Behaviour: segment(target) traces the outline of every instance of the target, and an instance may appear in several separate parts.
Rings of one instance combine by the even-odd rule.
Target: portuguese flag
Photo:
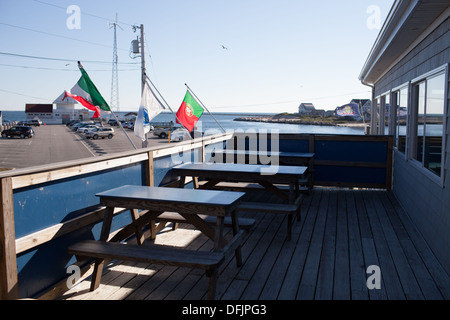
[[[183,101],[179,109],[176,114],[177,119],[176,120],[177,123],[181,124],[190,132],[192,131],[196,123],[202,115],[204,110],[192,96],[189,91],[187,91]]]
[[[65,91],[65,96],[64,94],[63,101],[66,97],[70,97],[81,103],[85,107],[94,112],[93,118],[99,118],[101,110],[107,111],[111,111],[110,107],[101,95],[96,87],[83,67],[79,61],[78,65],[82,75],[81,77],[75,85],[70,91]]]

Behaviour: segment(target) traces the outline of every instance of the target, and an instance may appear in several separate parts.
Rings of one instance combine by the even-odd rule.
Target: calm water
[[[360,135],[364,134],[363,128],[336,127],[334,126],[297,125],[291,124],[265,123],[259,122],[252,122],[234,121],[234,119],[239,117],[253,115],[244,113],[240,114],[213,114],[213,116],[205,112],[200,119],[197,125],[197,128],[202,131],[213,130],[222,131],[221,127],[227,130],[233,130],[242,129],[243,131],[264,129],[269,131],[272,130],[277,130],[281,133],[313,133],[336,134],[344,134]],[[3,111],[3,120],[21,121],[26,119],[25,112],[21,111]],[[175,116],[171,113],[161,113],[151,121],[160,122],[175,122]],[[125,114],[129,112],[120,112],[116,115],[120,118]],[[220,126],[216,123],[219,122]]]

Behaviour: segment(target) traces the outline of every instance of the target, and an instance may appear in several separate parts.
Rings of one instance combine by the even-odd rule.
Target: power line
[[[20,65],[6,64],[0,63],[0,66],[11,67],[29,69],[43,70],[56,71],[76,72],[79,72],[79,69],[70,69],[54,68],[42,67],[28,66]],[[141,69],[139,68],[133,68],[129,69],[118,69],[118,71],[136,71]],[[101,72],[108,71],[112,71],[109,69],[90,69],[90,71]]]
[[[46,5],[55,7],[61,9],[65,11],[67,10],[67,7],[65,7],[50,3],[44,1],[36,0],[31,0],[34,1],[34,2]],[[110,22],[112,20],[110,19],[96,15],[89,13],[88,13],[83,10],[82,13],[84,15],[99,19]],[[127,25],[132,27],[134,25],[121,21],[116,21],[116,23],[121,23],[119,24]]]
[[[70,59],[58,58],[46,57],[34,56],[19,54],[3,52],[0,52],[0,55],[4,55],[17,57],[35,59],[45,60],[56,61],[71,62],[75,62],[75,63],[81,59]],[[103,61],[87,60],[83,60],[83,63],[90,63],[107,64],[111,64],[111,62],[109,61]],[[119,63],[117,64],[128,65],[136,65],[139,63],[135,62],[131,62],[129,63]]]
[[[75,38],[69,37],[62,35],[37,30],[25,27],[19,26],[14,25],[2,22],[0,22],[0,25],[4,25],[6,26],[20,29],[33,32],[47,35],[65,39],[86,43],[92,45],[104,47],[108,48],[112,48],[111,47],[110,45],[101,44],[94,42],[89,41]],[[127,49],[121,49],[120,47],[120,50],[125,51],[130,51]]]
[[[17,95],[31,98],[36,99],[47,101],[49,101],[49,99],[48,99],[37,97],[27,95],[12,91],[1,89],[0,90],[0,91],[8,93]]]

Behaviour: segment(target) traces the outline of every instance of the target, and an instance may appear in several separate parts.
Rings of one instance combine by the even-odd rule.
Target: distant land
[[[236,118],[235,117],[234,121],[265,122],[272,123],[299,124],[306,125],[340,126],[357,127],[363,127],[369,124],[365,123],[361,120],[356,120],[351,117],[347,117],[329,116],[328,117],[315,115],[304,115],[288,113],[281,113],[274,115],[268,115],[248,116]]]

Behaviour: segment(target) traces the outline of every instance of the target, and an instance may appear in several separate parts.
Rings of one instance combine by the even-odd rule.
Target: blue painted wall
[[[132,184],[143,185],[145,173],[143,164],[139,163],[123,167],[75,177],[15,190],[13,195],[16,235],[16,239],[83,214],[80,209],[97,205],[99,201],[95,194],[99,192],[126,184]],[[20,255],[17,260],[19,281],[19,297],[30,297],[67,276],[65,268],[75,260],[66,252],[69,245],[82,239],[98,239],[100,231],[100,223],[61,237],[40,246],[35,250]],[[129,214],[121,214],[113,223],[113,230],[131,221]]]

